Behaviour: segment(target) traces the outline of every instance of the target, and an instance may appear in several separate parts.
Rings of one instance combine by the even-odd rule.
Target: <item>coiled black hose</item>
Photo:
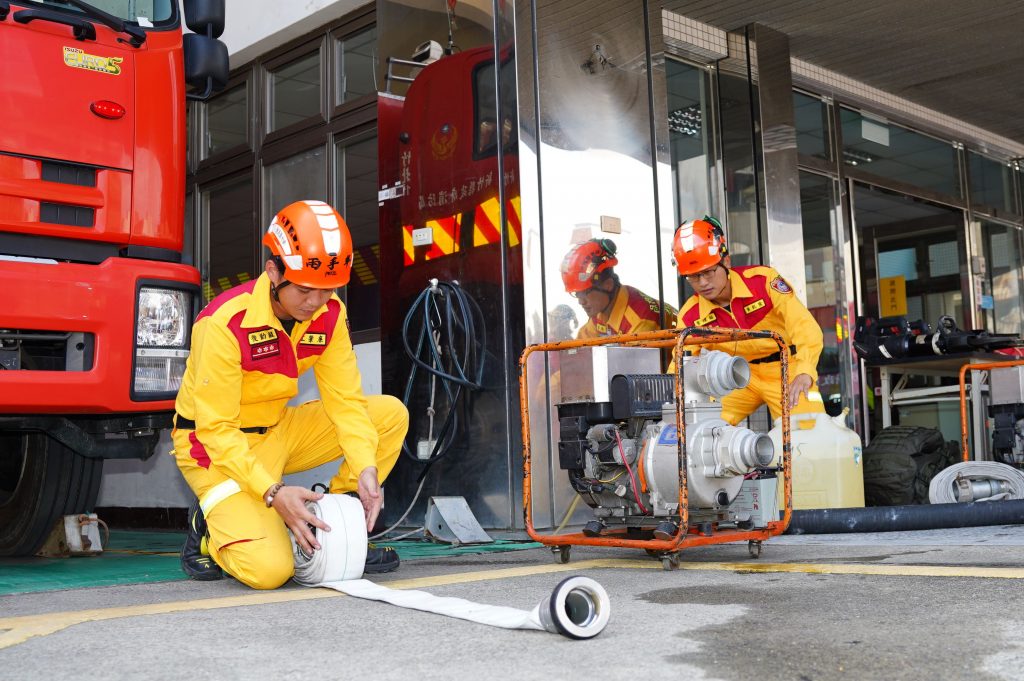
[[[458,405],[465,392],[482,389],[486,341],[486,329],[482,313],[477,303],[456,281],[444,282],[432,279],[410,307],[402,326],[402,340],[406,353],[413,363],[403,394],[403,403],[408,407],[418,377],[422,377],[421,368],[431,380],[440,382],[448,412],[437,432],[429,435],[436,441],[427,459],[421,459],[409,448],[408,441],[403,442],[402,453],[417,463],[425,465],[419,476],[421,481],[429,468],[450,451],[459,431]],[[431,403],[427,413],[431,417],[441,409],[435,403],[436,384],[429,389]]]

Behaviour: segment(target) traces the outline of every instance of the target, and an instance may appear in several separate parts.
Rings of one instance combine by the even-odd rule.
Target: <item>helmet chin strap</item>
[[[281,283],[276,285],[271,281],[271,294],[275,302],[280,302],[279,293],[278,295],[279,290],[292,283],[284,277],[285,272],[283,260],[278,256],[272,256],[271,260],[273,261],[282,278]]]

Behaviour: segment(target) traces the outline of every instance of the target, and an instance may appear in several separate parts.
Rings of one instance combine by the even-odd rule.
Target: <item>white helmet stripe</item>
[[[269,229],[271,234],[277,242],[283,256],[286,256],[292,253],[290,241],[283,229],[278,222],[276,217],[275,217]]]

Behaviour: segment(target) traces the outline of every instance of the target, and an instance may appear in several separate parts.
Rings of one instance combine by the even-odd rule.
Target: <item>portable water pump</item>
[[[679,478],[674,374],[658,374],[660,353],[657,349],[601,346],[572,349],[560,352],[560,398],[556,404],[559,422],[558,459],[573,488],[594,511],[594,517],[582,532],[593,538],[618,528],[633,532],[652,530],[655,538],[668,539],[678,532]],[[721,397],[748,384],[751,369],[744,359],[713,350],[695,357],[685,356],[684,414],[687,460],[687,494],[690,526],[730,523],[742,528],[765,527],[770,520],[777,520],[774,473],[768,470],[776,452],[770,436],[727,424],[721,417]]]

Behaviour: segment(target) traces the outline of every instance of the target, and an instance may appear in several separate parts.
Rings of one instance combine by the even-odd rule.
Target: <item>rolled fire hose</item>
[[[361,578],[366,559],[367,539],[363,509],[358,500],[346,495],[328,494],[317,502],[307,502],[307,508],[332,528],[331,533],[314,528],[316,538],[322,548],[309,557],[292,541],[295,566],[294,581],[305,586],[330,588],[354,597],[382,601],[401,607],[439,614],[502,628],[536,630],[558,633],[572,639],[587,639],[598,635],[607,625],[610,615],[610,601],[604,588],[593,579],[581,576],[569,577],[558,584],[551,594],[530,611],[503,606],[485,605],[459,598],[435,596],[424,591],[390,589]]]
[[[962,462],[945,468],[933,477],[929,486],[929,500],[931,504],[983,501],[1016,500],[1024,500],[1024,473],[1006,464],[995,462],[975,461],[977,462]]]

